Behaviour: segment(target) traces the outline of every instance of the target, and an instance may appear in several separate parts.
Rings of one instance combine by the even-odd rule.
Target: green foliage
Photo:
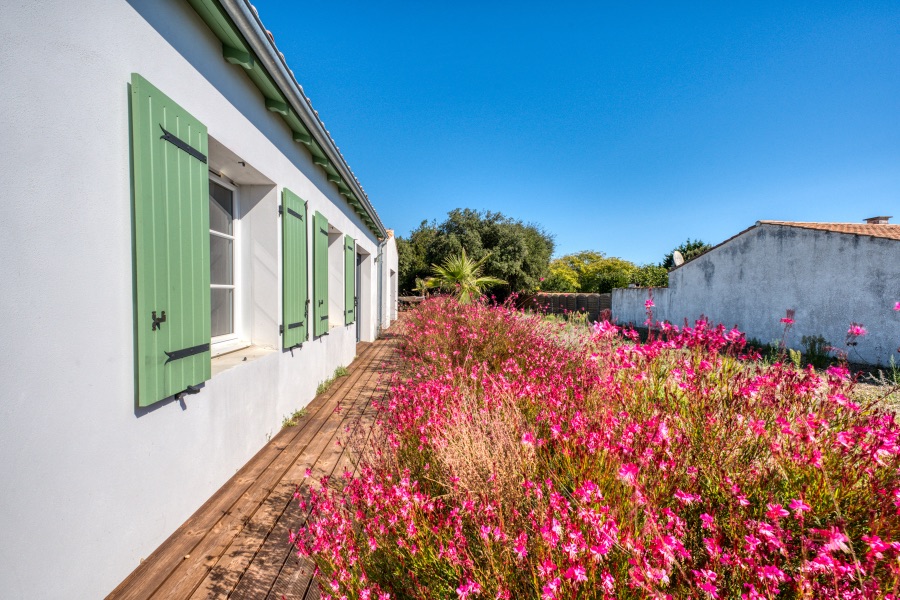
[[[674,251],[679,251],[682,255],[686,262],[687,261],[697,257],[710,250],[713,247],[700,240],[691,240],[689,237],[686,241],[665,255],[662,265],[665,269],[670,269],[674,267]]]
[[[415,280],[415,284],[412,291],[419,293],[420,296],[424,296],[426,291],[428,287],[426,280],[417,277]]]
[[[806,362],[817,368],[823,368],[830,364],[831,360],[828,349],[831,345],[823,336],[819,335],[817,336],[802,336],[801,341],[805,350],[804,355]]]
[[[446,258],[442,265],[433,265],[434,276],[425,281],[428,287],[437,288],[454,293],[461,304],[469,304],[474,299],[480,296],[484,288],[507,283],[499,278],[482,275],[484,264],[490,256],[488,255],[477,261],[468,257],[463,247],[459,255],[450,256]]]
[[[649,264],[639,266],[633,274],[630,282],[640,287],[667,287],[668,283],[668,270],[661,265]]]
[[[583,251],[567,255],[551,261],[549,268],[550,275],[540,288],[545,291],[562,292],[606,293],[615,288],[623,288],[631,284],[643,287],[666,287],[668,282],[667,270],[660,265],[649,264],[640,266],[623,259],[615,257],[607,257],[604,253],[596,251]]]
[[[470,209],[454,209],[442,223],[424,221],[406,238],[398,238],[399,266],[399,288],[404,291],[415,290],[417,278],[423,279],[431,274],[432,265],[442,265],[448,258],[460,255],[463,249],[474,261],[483,261],[483,275],[508,282],[508,291],[531,291],[537,289],[540,279],[547,276],[549,263],[554,247],[552,236],[536,225],[526,224],[497,212],[482,212]]]
[[[282,423],[282,427],[292,427],[298,424],[301,419],[307,414],[307,408],[296,410],[289,416],[284,418]]]
[[[338,366],[335,371],[333,375],[329,378],[322,382],[317,386],[316,395],[320,395],[329,389],[336,379],[343,377],[349,374],[349,372],[347,368],[343,366]]]
[[[567,292],[577,292],[580,288],[576,271],[571,268],[558,259],[551,262],[549,266],[549,275],[541,285],[541,289],[546,291]]]
[[[438,235],[437,227],[434,223],[430,224],[426,221],[422,221],[418,228],[407,238],[397,237],[398,250],[399,288],[405,291],[415,289],[417,279],[425,279],[430,271],[430,267],[433,261],[429,259],[429,252]]]
[[[614,287],[625,287],[635,266],[631,263],[617,258],[606,257],[602,252],[592,251],[582,251],[561,257],[552,261],[549,268],[551,276],[542,286],[543,291],[568,292],[608,292]]]
[[[889,382],[894,385],[900,385],[900,365],[897,364],[893,355],[890,357],[889,370],[886,377]]]

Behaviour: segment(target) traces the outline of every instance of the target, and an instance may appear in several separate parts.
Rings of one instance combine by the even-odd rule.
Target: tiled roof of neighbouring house
[[[792,222],[763,220],[758,222],[758,224],[769,225],[777,225],[826,231],[837,233],[863,235],[900,241],[900,224],[880,224],[858,223],[827,223],[805,222]]]

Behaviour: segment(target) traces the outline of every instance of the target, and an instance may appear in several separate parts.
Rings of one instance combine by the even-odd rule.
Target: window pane
[[[220,185],[213,181],[210,181],[209,189],[210,191],[210,229],[212,230],[231,235],[233,234],[232,228],[234,213],[234,208],[233,195],[232,191]]]
[[[233,321],[233,289],[217,289],[215,288],[211,290],[211,335],[214,337],[229,334],[234,332]]]
[[[213,235],[210,235],[210,280],[211,284],[227,285],[233,285],[233,241]]]

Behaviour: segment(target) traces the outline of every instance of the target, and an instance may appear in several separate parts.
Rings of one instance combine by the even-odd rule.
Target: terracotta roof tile
[[[879,224],[857,223],[832,223],[798,222],[772,221],[765,220],[757,222],[760,224],[771,225],[777,225],[847,234],[863,235],[894,240],[900,240],[900,224]]]

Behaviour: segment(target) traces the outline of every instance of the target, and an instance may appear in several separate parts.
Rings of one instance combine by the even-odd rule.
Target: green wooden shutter
[[[356,257],[355,240],[349,236],[345,236],[344,251],[345,313],[345,324],[348,325],[354,322],[356,317],[355,298],[356,282],[355,284],[356,266]]]
[[[131,95],[135,292],[136,380],[138,406],[146,406],[192,388],[211,377],[210,350],[210,288],[209,191],[206,127],[138,74],[132,74]]]
[[[328,231],[329,225],[327,219],[317,211],[314,216],[313,245],[314,274],[313,281],[313,303],[314,335],[320,336],[328,332],[329,325],[328,260]]]
[[[306,203],[290,190],[283,188],[282,199],[283,288],[283,347],[287,349],[295,347],[307,340],[308,326],[308,308],[309,302],[308,287],[307,238],[306,228],[307,214]]]

